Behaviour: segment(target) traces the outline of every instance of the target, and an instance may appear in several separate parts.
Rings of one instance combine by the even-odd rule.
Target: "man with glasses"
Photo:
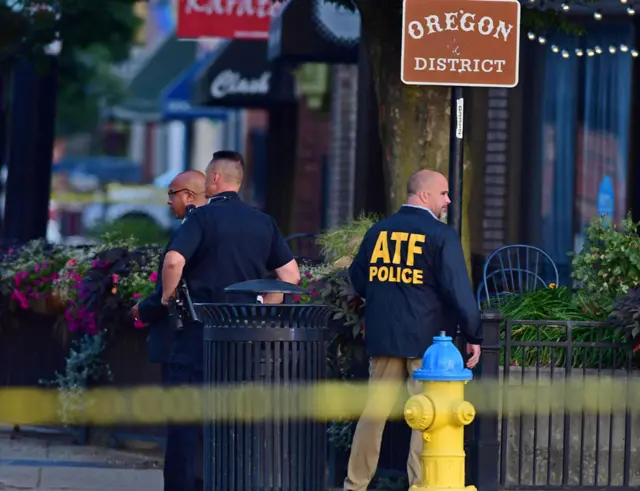
[[[134,320],[149,325],[149,330],[147,341],[147,355],[150,363],[161,363],[162,381],[166,385],[169,381],[169,363],[171,351],[171,346],[176,327],[169,317],[167,308],[161,303],[162,291],[162,267],[166,252],[166,248],[161,255],[159,264],[155,290],[153,294],[136,305],[131,312]],[[183,223],[189,206],[199,207],[208,203],[205,194],[205,176],[201,171],[190,170],[181,173],[173,179],[169,186],[168,193],[168,204],[177,219],[181,219]],[[176,235],[177,229],[172,235]]]
[[[169,326],[168,310],[161,304],[162,290],[162,266],[166,249],[160,257],[156,286],[154,293],[134,306],[132,310],[132,316],[134,320],[149,325],[149,332],[147,343],[149,362],[162,364],[162,379],[166,382],[167,372],[167,364],[169,360],[171,340],[174,329]],[[187,207],[191,205],[198,207],[207,203],[204,190],[205,176],[201,171],[190,170],[181,173],[173,179],[168,190],[168,204],[176,218],[184,220],[187,213]]]

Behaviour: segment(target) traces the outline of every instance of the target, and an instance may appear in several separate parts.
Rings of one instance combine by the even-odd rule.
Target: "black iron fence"
[[[500,404],[500,414],[496,416],[479,415],[471,430],[474,434],[470,446],[469,470],[470,480],[482,491],[497,489],[520,490],[574,489],[579,490],[614,489],[618,490],[637,489],[640,484],[640,417],[632,414],[627,403],[627,393],[621,393],[614,408],[603,403],[596,412],[552,411],[548,401],[536,400],[536,411],[526,415],[512,409],[520,402],[510,398],[507,391],[503,391],[504,396]],[[621,335],[612,327],[604,323],[545,321],[504,321],[498,316],[489,314],[485,319],[485,330],[488,340],[479,377],[491,376],[505,384],[521,384],[528,381],[549,382],[604,377],[613,377],[624,381],[640,375],[634,368],[632,351]],[[591,388],[593,395],[565,392],[564,398],[598,398],[597,389]],[[489,476],[494,471],[496,480]]]
[[[604,404],[600,413],[591,411],[582,413],[552,411],[541,402],[535,414],[520,414],[512,409],[514,401],[506,397],[500,402],[500,414],[480,413],[466,431],[467,471],[468,481],[481,491],[514,490],[531,491],[560,489],[625,491],[640,488],[640,416],[626,404],[628,394],[621,392],[616,406],[622,410],[614,412]],[[485,337],[481,362],[474,372],[474,379],[516,384],[542,379],[550,382],[601,376],[612,377],[622,380],[640,379],[640,368],[629,346],[613,327],[599,323],[544,321],[506,321],[494,312],[485,312],[483,316]],[[64,369],[65,344],[51,338],[53,327],[27,312],[11,318],[20,324],[12,327],[4,321],[0,333],[4,357],[0,356],[0,385],[38,385],[38,379],[50,379],[54,371]],[[379,475],[401,475],[405,472],[410,430],[402,420],[390,424],[385,431]],[[344,478],[344,467],[348,454],[346,450],[340,459],[342,463],[334,461],[331,481],[339,484]],[[46,344],[39,343],[33,335],[35,327],[46,330]],[[113,369],[124,377],[132,370],[119,370],[114,358]],[[140,350],[125,359],[145,356]],[[324,355],[319,352],[314,360],[324,360]],[[570,399],[576,394],[566,393]],[[219,353],[214,359],[221,360]]]

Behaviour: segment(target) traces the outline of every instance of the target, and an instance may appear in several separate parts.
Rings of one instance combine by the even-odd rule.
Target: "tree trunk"
[[[450,101],[450,87],[406,85],[401,81],[400,71],[402,23],[402,2],[398,0],[373,1],[369,0],[358,0],[357,5],[362,19],[361,40],[367,44],[379,106],[379,119],[385,177],[387,212],[394,212],[406,199],[406,185],[409,178],[416,170],[431,169],[440,172],[448,178],[449,156]],[[473,181],[471,159],[468,144],[465,144],[462,237],[467,265],[470,272],[469,202],[471,196],[470,189]],[[468,124],[465,129],[468,135]]]

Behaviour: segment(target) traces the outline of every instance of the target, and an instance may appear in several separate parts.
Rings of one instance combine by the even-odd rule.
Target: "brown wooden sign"
[[[518,83],[520,27],[520,3],[516,0],[403,0],[403,23],[401,69],[401,79],[405,84],[501,87],[515,87]]]

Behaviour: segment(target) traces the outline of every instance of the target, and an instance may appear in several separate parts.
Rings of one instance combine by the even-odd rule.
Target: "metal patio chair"
[[[522,293],[535,291],[539,289],[559,285],[559,275],[557,267],[551,257],[544,251],[534,246],[517,244],[504,246],[491,253],[484,264],[482,281],[477,290],[476,295],[479,308],[486,308],[499,305],[502,298],[506,295],[514,293]]]

